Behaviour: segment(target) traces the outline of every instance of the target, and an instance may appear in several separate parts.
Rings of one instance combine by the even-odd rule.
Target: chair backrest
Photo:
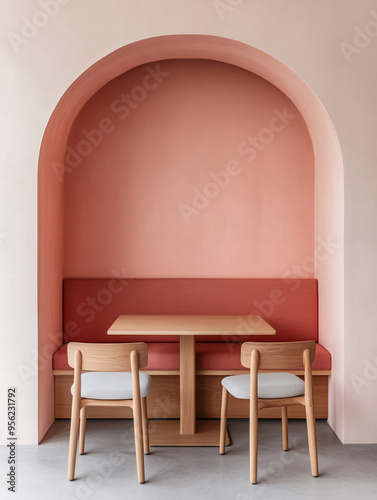
[[[139,367],[144,368],[148,362],[147,343],[88,343],[70,342],[67,349],[68,355],[68,362],[71,367],[75,367],[75,353],[80,350],[82,357],[82,364],[81,369],[85,371],[103,371],[122,372],[131,370],[131,353],[137,350],[139,361]]]
[[[315,341],[299,341],[295,342],[246,342],[241,345],[241,362],[244,367],[251,368],[251,355],[253,351],[257,351],[259,355],[258,369],[270,369],[272,365],[276,369],[288,369],[305,367],[304,357],[304,353],[307,349],[309,352],[310,367],[314,361],[316,345]]]

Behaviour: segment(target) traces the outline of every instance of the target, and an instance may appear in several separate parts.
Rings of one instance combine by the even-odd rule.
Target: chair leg
[[[150,453],[149,436],[148,428],[147,407],[147,400],[145,396],[143,399],[142,397],[141,408],[142,416],[143,438],[143,442],[144,454],[148,455]]]
[[[317,441],[316,438],[316,430],[314,412],[314,406],[307,404],[305,406],[307,423],[308,441],[310,458],[311,466],[311,471],[313,476],[316,477],[319,475],[318,470]]]
[[[253,485],[257,483],[257,466],[258,444],[258,405],[257,401],[254,405],[251,401],[250,406],[249,434],[249,443],[250,465],[250,481]]]
[[[77,441],[79,428],[80,408],[80,400],[75,400],[74,397],[72,404],[71,418],[70,433],[69,452],[68,469],[68,480],[74,480],[76,458],[77,450]]]
[[[226,430],[227,424],[227,418],[228,396],[228,392],[227,390],[223,385],[222,390],[221,408],[220,431],[220,442],[219,451],[220,455],[225,453]]]
[[[134,422],[135,444],[136,455],[137,469],[137,474],[139,483],[144,483],[145,481],[144,463],[143,446],[143,431],[142,427],[141,404],[140,398],[136,398],[138,399],[134,399],[133,409],[134,415]]]
[[[287,412],[287,408],[286,406],[282,406],[281,410],[282,416],[282,434],[283,450],[286,451],[289,449],[288,446],[288,423]]]
[[[86,412],[87,408],[86,407],[82,407],[80,411],[80,421],[79,442],[79,453],[80,455],[84,454],[85,444],[86,421]]]

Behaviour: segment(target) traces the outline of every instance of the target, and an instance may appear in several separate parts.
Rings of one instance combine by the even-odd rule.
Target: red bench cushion
[[[240,352],[242,343],[210,343],[196,343],[196,366],[198,370],[245,370],[240,361]],[[151,370],[179,370],[179,343],[154,342],[156,343],[148,343],[148,364],[146,369]],[[313,370],[331,370],[331,354],[322,346],[317,343],[315,359],[313,366]],[[65,344],[54,354],[53,363],[54,370],[70,370],[67,359],[67,344]],[[271,365],[271,369],[275,368]]]
[[[184,279],[64,279],[64,343],[71,341],[94,342],[131,342],[135,341],[156,342],[169,342],[178,341],[178,337],[156,336],[108,336],[107,330],[120,314],[224,314],[241,315],[256,314],[261,316],[276,329],[277,333],[269,341],[318,340],[318,323],[317,280],[313,279]],[[225,338],[221,336],[199,336],[196,342],[253,341],[266,341],[266,336],[233,336]]]

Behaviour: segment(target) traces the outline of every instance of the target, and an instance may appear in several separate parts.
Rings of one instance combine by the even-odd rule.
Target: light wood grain
[[[193,335],[274,335],[276,332],[268,323],[258,316],[236,315],[120,315],[107,331],[109,335]]]
[[[180,433],[190,435],[196,433],[196,385],[195,362],[195,339],[193,335],[181,336],[180,341],[180,416]]]
[[[139,369],[139,355],[136,350],[132,350],[130,357],[132,376],[132,390],[133,398],[132,402],[134,417],[134,427],[135,443],[137,467],[138,483],[144,483],[145,481],[143,447],[143,429],[142,420],[141,397],[140,392]]]
[[[219,375],[224,376],[244,374],[248,374],[250,370],[209,370],[203,369],[205,370],[196,370],[196,375]],[[159,369],[150,370],[142,369],[141,372],[151,375],[157,375],[155,376],[164,375],[170,376],[173,375],[179,375],[179,370],[157,370]],[[327,376],[331,375],[331,370],[312,370],[313,376]],[[53,370],[53,376],[60,375],[70,375],[74,374],[72,370]],[[304,375],[304,369],[291,370],[290,368],[289,373],[297,375]],[[271,369],[267,370],[259,370],[260,374],[261,373],[281,372],[283,370],[274,370]]]
[[[84,454],[87,409],[91,407],[120,408],[129,407],[133,410],[137,471],[137,476],[140,483],[145,483],[144,458],[144,451],[149,454],[149,444],[148,437],[143,435],[148,432],[146,409],[146,403],[141,401],[139,373],[140,363],[146,366],[147,362],[147,345],[143,343],[119,344],[68,343],[68,356],[69,364],[74,367],[74,384],[72,400],[70,436],[68,466],[68,480],[74,480],[80,417],[81,417],[79,454]],[[81,376],[83,369],[94,371],[132,371],[132,400],[113,400],[91,399],[81,397]]]
[[[228,393],[224,386],[223,388],[222,386],[222,398],[221,402],[220,423],[220,441],[219,450],[220,454],[224,454],[225,452],[226,436],[227,417],[228,397]]]
[[[241,345],[241,362],[243,366],[250,368],[250,357],[253,350],[256,350],[263,353],[259,361],[259,369],[262,370],[273,366],[275,370],[280,370],[289,369],[293,367],[298,368],[303,367],[303,353],[307,348],[309,351],[311,365],[314,361],[316,343],[313,341],[301,341],[297,342],[271,342],[267,343],[263,342],[246,342]]]
[[[314,341],[271,343],[245,342],[241,348],[241,361],[243,365],[250,368],[249,426],[249,451],[250,483],[257,484],[258,432],[258,419],[259,411],[265,408],[281,408],[283,449],[288,450],[288,431],[287,406],[301,405],[305,407],[308,435],[309,452],[312,476],[318,476],[318,464],[314,406],[312,366],[314,359],[316,345]],[[282,369],[286,369],[292,366],[304,366],[305,394],[296,397],[263,399],[258,397],[258,372],[260,368],[265,368],[271,364]],[[223,389],[222,395],[223,399],[222,408],[224,404],[224,398],[228,398],[227,391]],[[220,453],[224,452],[220,437]],[[222,420],[227,417],[222,410],[221,415]]]
[[[273,335],[277,332],[266,321],[256,315],[126,315],[120,315],[108,330],[108,335],[180,335],[180,434],[191,435],[195,433],[196,425],[196,394],[195,379],[196,375],[195,360],[195,335],[221,335],[225,336],[234,335]]]
[[[178,375],[152,375],[152,385],[151,392],[148,397],[148,417],[154,419],[178,419],[180,415],[180,381]],[[196,400],[197,418],[219,418],[221,405],[221,385],[222,375],[196,375]],[[70,418],[72,397],[70,390],[73,383],[73,375],[72,370],[69,375],[55,375],[55,418]],[[313,385],[315,418],[320,419],[328,419],[328,375],[324,375],[317,375],[313,377]],[[87,407],[87,418],[132,418],[132,410],[127,407]],[[230,395],[228,406],[228,418],[248,418],[249,412],[249,402],[235,398]],[[305,418],[305,408],[299,405],[288,407],[288,419]],[[281,412],[279,408],[266,408],[259,410],[259,418],[281,418]]]
[[[283,450],[286,451],[288,450],[288,417],[287,406],[282,406],[281,409],[282,430],[282,440]]]
[[[196,433],[192,434],[180,434],[180,422],[176,420],[166,420],[164,421],[151,421],[150,424],[149,433],[151,446],[210,446],[217,447],[219,446],[220,424],[218,420],[216,421],[207,420],[203,421],[197,421]],[[230,443],[228,434],[226,432],[225,441],[225,446],[228,446]]]
[[[72,402],[69,449],[68,468],[68,479],[73,481],[74,477],[77,449],[77,441],[79,429],[80,408],[81,394],[81,379],[82,359],[82,355],[80,351],[76,351],[74,354],[74,364],[76,368],[74,374],[74,388]]]
[[[86,418],[87,406],[86,408],[85,406],[81,408],[80,413],[80,420],[79,449],[79,453],[80,455],[84,454],[85,448],[85,442],[86,422]]]
[[[74,367],[75,352],[78,350],[83,354],[82,371],[109,371],[118,372],[131,370],[131,363],[130,358],[132,351],[137,351],[140,362],[140,367],[143,368],[148,364],[148,345],[142,342],[136,343],[90,343],[70,342],[67,348],[68,364],[72,367]]]
[[[309,450],[312,474],[314,477],[318,477],[318,462],[317,445],[315,421],[314,410],[313,387],[313,382],[311,369],[312,361],[310,354],[309,349],[306,349],[303,354],[305,373],[305,400],[304,404],[305,406],[307,426]]]
[[[258,370],[260,359],[260,352],[254,349],[251,353],[250,358],[250,401],[249,424],[249,456],[250,478],[250,482],[254,485],[257,481],[257,461],[258,439]]]
[[[142,412],[142,416],[143,436],[143,444],[144,454],[148,455],[150,452],[149,436],[148,427],[148,419],[147,414],[148,416],[147,405],[147,398],[143,396],[142,400],[142,404],[141,408]]]

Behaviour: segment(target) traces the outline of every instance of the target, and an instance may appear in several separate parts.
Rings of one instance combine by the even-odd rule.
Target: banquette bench
[[[153,376],[152,390],[148,400],[148,413],[150,418],[179,418],[179,338],[159,336],[140,337],[107,335],[107,330],[120,314],[222,314],[243,315],[256,314],[263,317],[278,332],[273,336],[233,336],[227,337],[199,336],[196,343],[197,392],[197,418],[220,418],[221,380],[224,376],[248,372],[240,363],[240,348],[243,341],[279,341],[312,340],[317,341],[315,362],[313,366],[315,409],[317,418],[327,418],[327,401],[328,377],[331,373],[331,354],[318,341],[318,285],[316,279],[139,279],[110,278],[106,279],[65,279],[63,285],[63,344],[53,355],[53,370],[55,382],[55,418],[70,418],[71,397],[70,388],[73,382],[73,372],[67,362],[67,343],[71,341],[92,342],[128,342],[144,340],[148,345],[148,364],[145,371]],[[235,418],[248,418],[248,401],[230,398],[228,416]],[[128,417],[127,409],[121,411],[111,409],[91,408],[87,418],[105,418]],[[301,407],[289,407],[289,418],[301,418],[305,416]],[[261,412],[261,417],[280,418],[280,410],[266,409]],[[303,376],[303,371],[293,367],[288,371]]]

